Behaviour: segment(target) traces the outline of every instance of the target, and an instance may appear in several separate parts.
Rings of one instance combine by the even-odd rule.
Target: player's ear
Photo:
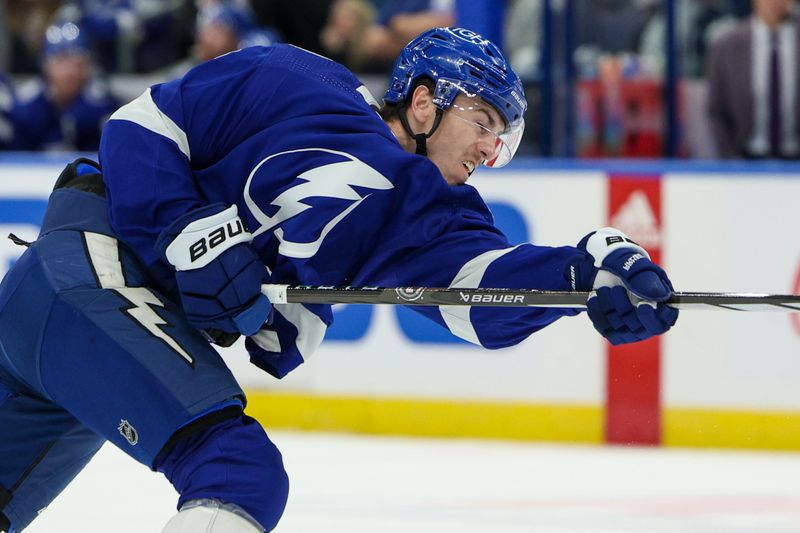
[[[432,124],[435,114],[436,109],[432,99],[433,95],[430,89],[422,83],[415,88],[409,102],[408,107],[409,122],[417,122],[411,126],[414,131],[427,131]],[[417,129],[413,126],[422,126]]]

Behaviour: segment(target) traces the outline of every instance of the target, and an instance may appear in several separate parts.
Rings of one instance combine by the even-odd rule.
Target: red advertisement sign
[[[795,332],[800,336],[800,313],[790,313],[790,319],[794,328]],[[800,295],[800,263],[799,261],[797,272],[794,283],[793,294]]]
[[[660,338],[621,346],[608,345],[607,366],[606,439],[608,443],[640,444],[659,444],[661,439],[660,366]],[[661,208],[661,180],[650,176],[609,175],[609,225],[621,230],[647,250],[655,262],[660,263],[663,240]]]

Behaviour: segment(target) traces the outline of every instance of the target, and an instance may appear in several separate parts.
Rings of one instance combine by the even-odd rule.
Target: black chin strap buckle
[[[424,133],[420,133],[413,136],[416,143],[416,149],[415,154],[427,157],[427,141],[428,135]]]

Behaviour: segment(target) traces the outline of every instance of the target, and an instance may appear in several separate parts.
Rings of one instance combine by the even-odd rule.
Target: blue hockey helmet
[[[505,122],[505,130],[498,135],[496,155],[483,163],[489,166],[500,167],[509,162],[519,144],[524,128],[524,114],[528,106],[520,79],[513,71],[497,46],[473,31],[463,28],[451,27],[447,28],[434,28],[421,34],[405,46],[395,63],[390,79],[389,87],[384,96],[384,102],[392,104],[403,104],[411,94],[412,89],[419,78],[427,78],[435,83],[433,102],[439,109],[446,110],[451,106],[458,94],[481,98],[496,109]]]
[[[47,58],[54,55],[69,54],[89,55],[90,51],[90,45],[85,35],[77,25],[71,22],[67,22],[62,24],[55,24],[48,27],[45,32],[42,50],[42,57]]]

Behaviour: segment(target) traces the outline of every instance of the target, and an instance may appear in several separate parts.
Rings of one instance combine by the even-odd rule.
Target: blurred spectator
[[[241,48],[252,46],[268,46],[278,41],[276,34],[268,29],[255,27],[252,13],[246,5],[241,6],[233,3],[223,3],[209,2],[202,5],[197,15],[194,44],[191,49],[191,55],[176,65],[169,68],[165,75],[166,79],[174,79],[182,76],[195,65]]]
[[[797,18],[793,16],[794,0],[753,0],[754,13],[751,17],[736,24],[712,43],[708,57],[709,109],[718,155],[725,158],[745,157],[750,158],[776,157],[781,158],[797,158],[800,154],[800,127],[799,113],[800,82],[798,65],[800,46],[800,30]]]
[[[751,0],[728,0],[728,8],[731,14],[737,18],[741,18],[746,17],[752,14],[752,7]]]
[[[269,28],[257,27],[249,31],[242,36],[238,46],[240,49],[252,46],[268,46],[281,41],[281,40],[277,32]]]
[[[539,78],[542,31],[542,14],[543,4],[542,0],[511,0],[508,4],[504,29],[505,35],[504,47],[511,66],[523,81]]]
[[[103,82],[91,76],[92,63],[87,41],[75,23],[50,26],[46,31],[42,54],[42,78],[30,82],[19,89],[16,103],[11,114],[14,130],[13,149],[26,150],[92,151],[98,150],[101,129],[110,114],[118,107],[118,102],[112,96]]]
[[[81,27],[92,46],[98,63],[108,72],[148,72],[165,66],[185,56],[191,37],[194,8],[191,0],[68,0],[55,16],[58,22],[72,22]]]
[[[7,19],[1,24],[5,24],[9,33],[10,61],[8,72],[19,73],[35,73],[39,71],[39,60],[45,31],[53,14],[61,6],[62,0],[5,0],[5,12]]]
[[[677,0],[676,13],[676,41],[680,64],[680,74],[685,77],[696,78],[705,76],[705,61],[708,44],[727,27],[735,22],[730,0]],[[663,8],[655,14],[647,25],[643,35],[640,51],[643,59],[648,65],[648,71],[662,73],[664,69],[665,59],[666,24]]]
[[[251,7],[255,15],[257,25],[274,29],[283,41],[319,54],[326,54],[320,40],[320,35],[327,22],[329,13],[334,0],[252,0]]]
[[[233,4],[209,4],[200,10],[197,17],[195,40],[192,52],[196,62],[203,62],[238,49],[241,39],[248,33],[254,29],[254,23],[251,13]]]
[[[11,65],[11,40],[10,31],[8,27],[8,14],[6,8],[6,4],[5,0],[0,0],[0,72],[8,72]]]
[[[430,28],[441,26],[452,26],[455,22],[455,9],[453,0],[397,0],[382,3],[377,16],[376,24],[371,25],[367,30],[361,43],[364,55],[374,61],[375,65],[374,70],[383,71],[388,71],[401,50],[408,42],[419,34]]]
[[[618,54],[624,52],[638,52],[641,36],[648,21],[652,14],[651,10],[654,6],[653,0],[583,0],[576,3],[576,43],[579,48],[595,48],[600,53]]]
[[[374,6],[366,0],[336,0],[331,7],[327,23],[320,36],[326,55],[348,66],[351,70],[358,71],[362,70],[366,59],[361,44],[367,29],[374,23],[375,15]]]
[[[338,49],[347,48],[358,53],[356,58],[359,69],[374,72],[388,72],[401,49],[412,39],[427,29],[438,26],[449,26],[455,23],[454,0],[396,0],[383,2],[379,9],[374,23],[367,25],[364,29],[352,24],[351,35],[343,34],[341,24],[335,25],[339,17],[330,18],[328,25],[322,33],[324,39],[323,44],[333,47],[334,52]],[[352,7],[357,4],[343,0],[336,0]],[[335,35],[337,39],[331,39],[330,35]],[[331,13],[336,16],[336,8]],[[329,54],[331,50],[325,49]]]
[[[0,150],[8,148],[13,140],[14,129],[11,120],[11,114],[15,100],[13,87],[6,77],[0,74]]]

